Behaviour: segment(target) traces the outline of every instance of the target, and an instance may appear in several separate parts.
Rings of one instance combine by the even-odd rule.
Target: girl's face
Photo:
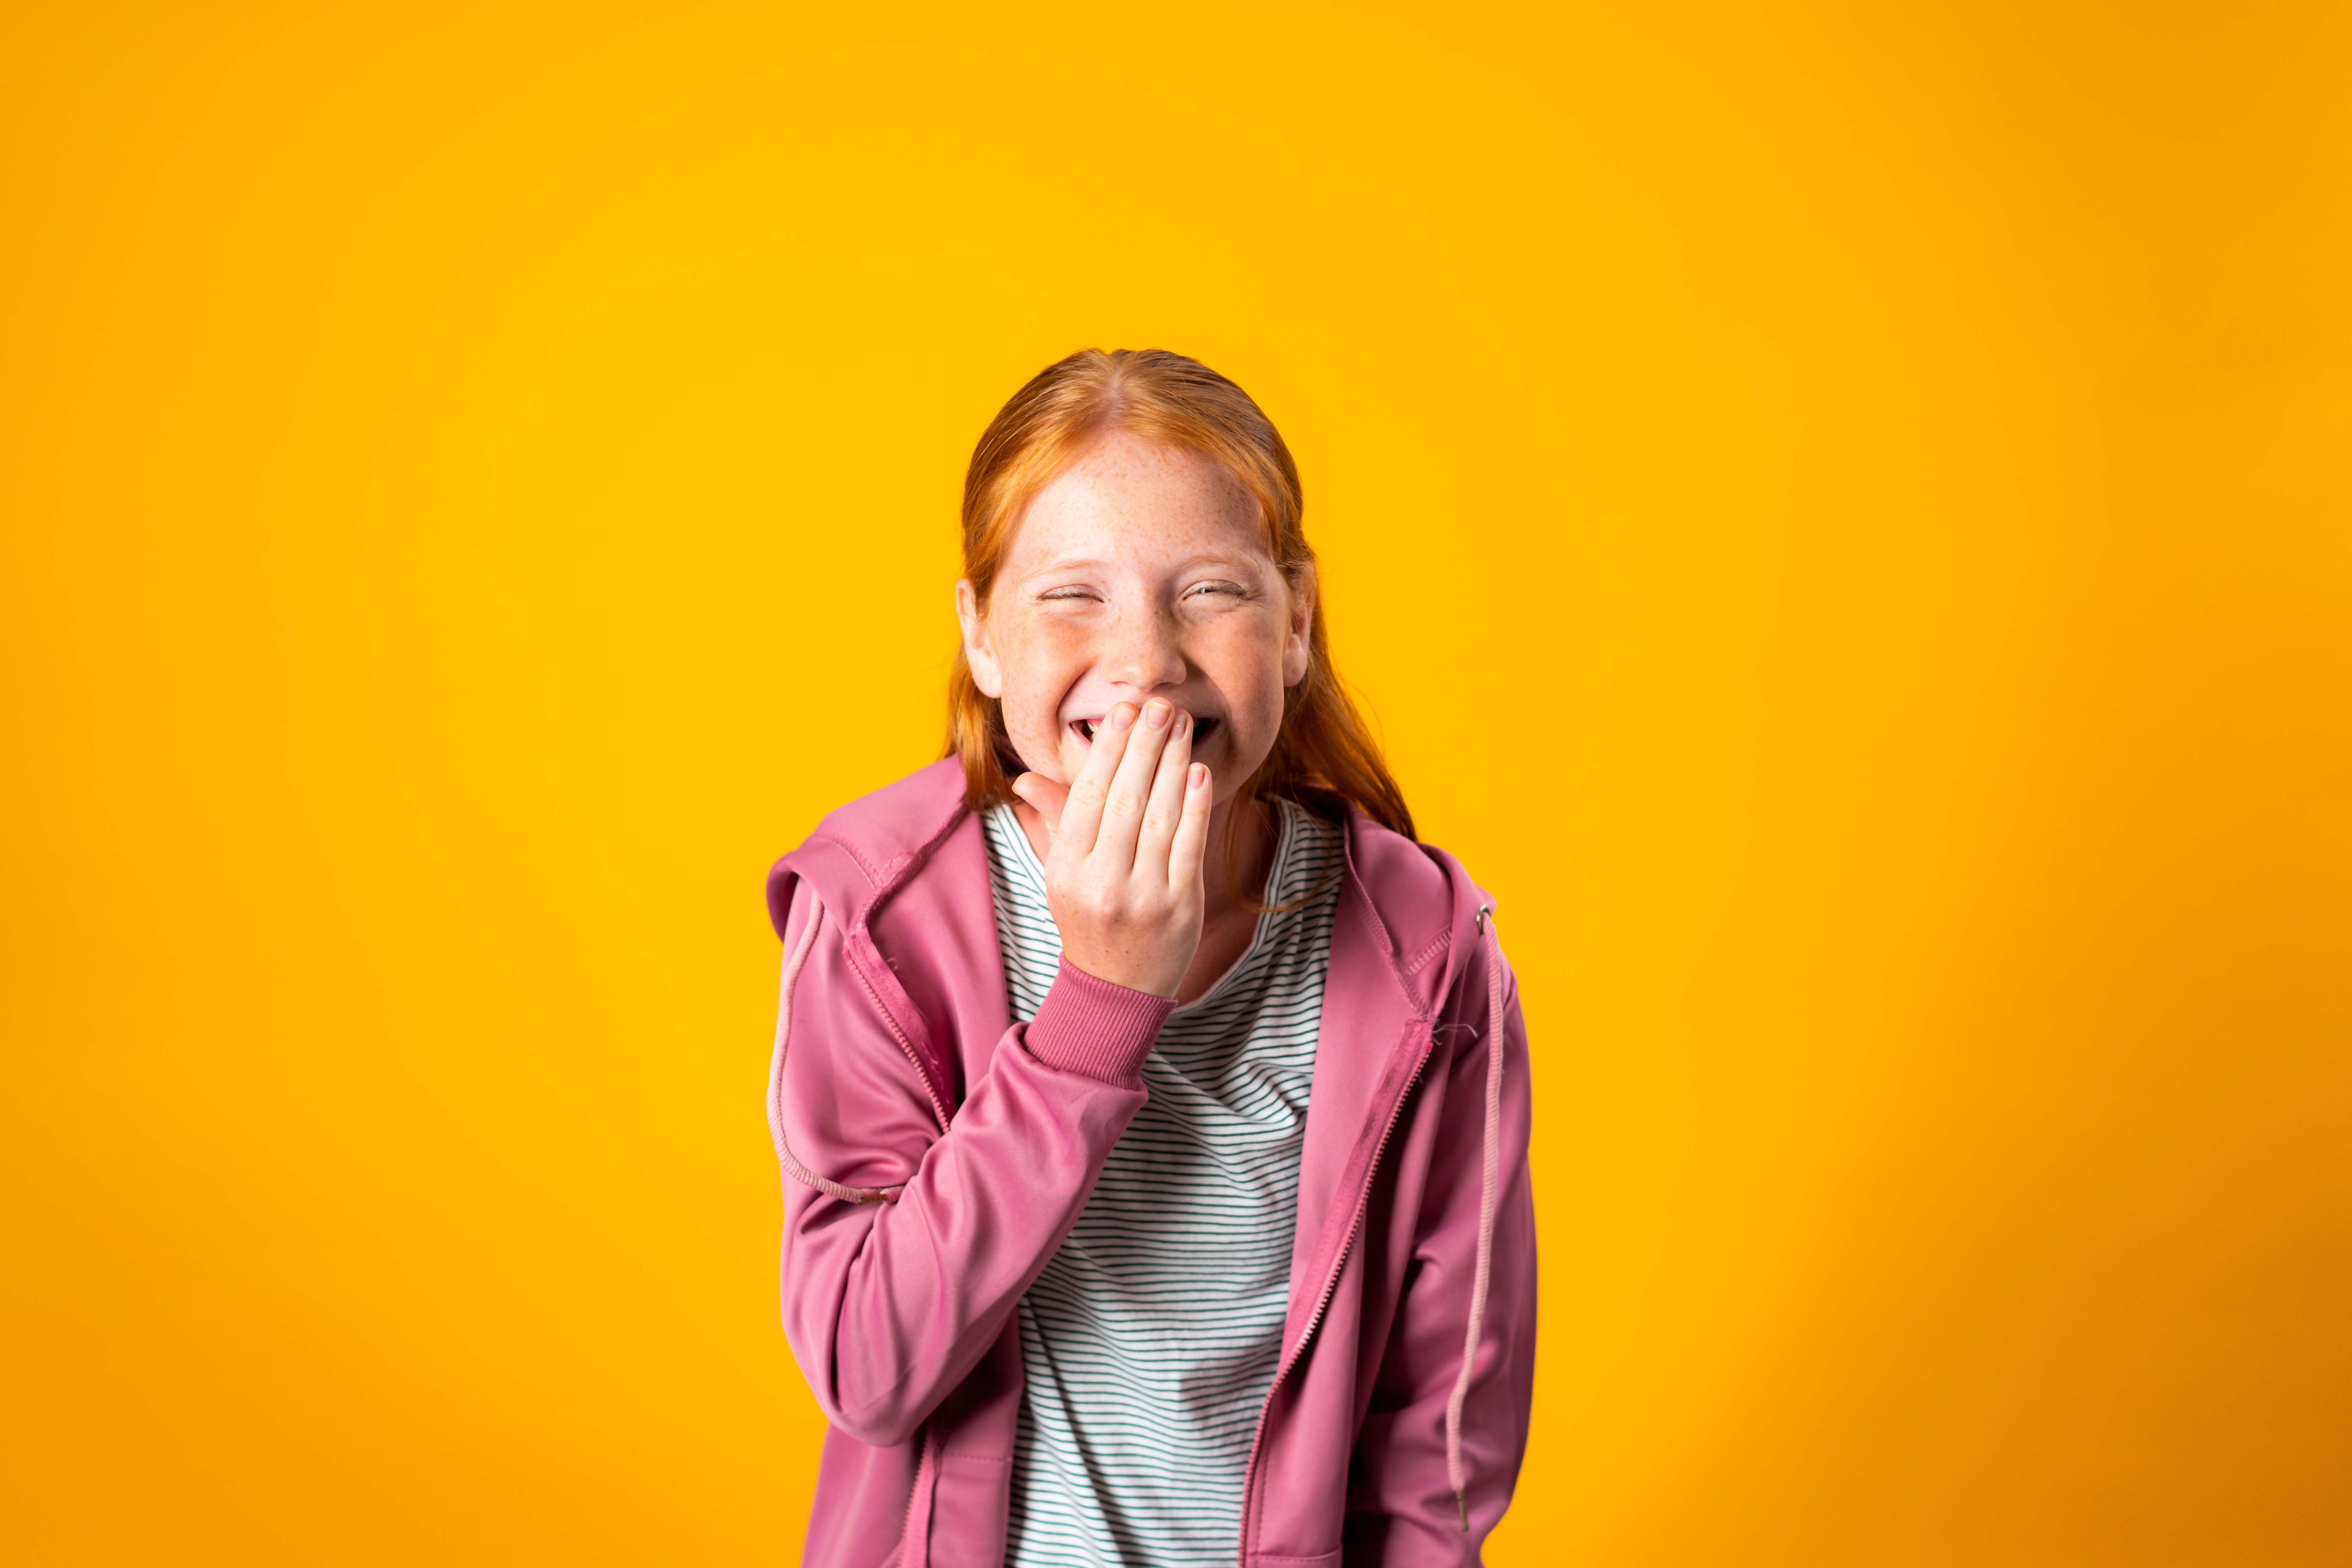
[[[1271,753],[1284,712],[1284,692],[1307,674],[1313,602],[1311,579],[1293,594],[1266,550],[1255,500],[1215,462],[1189,451],[1156,447],[1118,435],[1094,447],[1040,491],[1016,526],[983,615],[970,580],[958,583],[958,606],[967,656],[980,690],[1001,700],[1011,741],[1028,768],[1066,786],[1079,775],[1096,727],[1116,704],[1164,698],[1196,721],[1191,756],[1212,769],[1216,800],[1226,801]]]

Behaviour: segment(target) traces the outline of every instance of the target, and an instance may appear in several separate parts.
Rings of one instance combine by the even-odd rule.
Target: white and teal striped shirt
[[[1256,932],[1250,948],[1209,993],[1171,1015],[1141,1071],[1150,1098],[1110,1152],[1083,1215],[1017,1308],[1026,1379],[1012,1481],[1007,1568],[1225,1568],[1237,1551],[1242,1487],[1257,1417],[1280,1353],[1305,1121],[1344,851],[1343,829],[1287,801],[1275,801],[1281,829]],[[1033,1019],[1055,974],[1062,945],[1048,910],[1043,870],[1010,808],[996,807],[984,819],[995,914],[1013,1018]]]

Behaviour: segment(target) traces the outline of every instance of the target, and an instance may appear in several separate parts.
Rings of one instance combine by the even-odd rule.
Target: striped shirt
[[[1150,1099],[1110,1152],[1081,1218],[1017,1307],[1026,1378],[1012,1480],[1007,1568],[1225,1568],[1236,1559],[1243,1481],[1260,1408],[1276,1370],[1286,1309],[1303,1133],[1344,850],[1343,830],[1287,800],[1276,800],[1280,829],[1262,914],[1252,945],[1206,994],[1171,1014],[1141,1070]],[[1011,809],[998,806],[984,820],[995,914],[1013,1018],[1033,1019],[1055,974],[1062,943],[1048,910],[1043,869]]]

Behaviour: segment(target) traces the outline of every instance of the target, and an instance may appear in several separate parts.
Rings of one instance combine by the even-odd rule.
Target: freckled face
[[[1095,728],[1115,704],[1164,698],[1195,720],[1192,758],[1211,767],[1218,802],[1226,801],[1270,754],[1282,721],[1284,691],[1306,675],[1313,603],[1311,579],[1294,595],[1265,549],[1255,500],[1210,458],[1116,436],[1092,448],[1041,490],[1017,525],[984,612],[968,580],[957,585],[966,652],[980,690],[1001,700],[1011,741],[1029,768],[1066,785],[1082,770]]]

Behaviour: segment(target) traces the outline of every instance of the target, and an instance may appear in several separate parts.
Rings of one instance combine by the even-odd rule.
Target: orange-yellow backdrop
[[[0,19],[5,560],[6,1555],[25,1563],[781,1563],[796,1552],[820,1425],[774,1325],[774,1173],[759,1108],[776,966],[761,874],[831,805],[928,760],[939,741],[960,465],[992,407],[1035,367],[1079,344],[1175,346],[1234,374],[1282,423],[1303,461],[1340,661],[1377,713],[1424,827],[1498,890],[1533,1031],[1545,1311],[1536,1436],[1497,1564],[2321,1564],[2352,1557],[2352,16],[2342,5],[2056,4],[798,8],[33,5]]]

